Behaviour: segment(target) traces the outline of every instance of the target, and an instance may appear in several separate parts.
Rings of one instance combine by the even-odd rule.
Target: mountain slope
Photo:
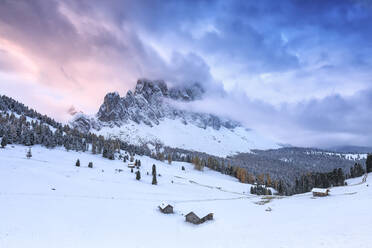
[[[252,149],[267,149],[280,147],[274,141],[261,135],[256,131],[243,127],[240,123],[210,114],[194,112],[178,108],[175,103],[185,103],[202,98],[205,91],[200,84],[195,83],[191,87],[185,88],[176,87],[170,88],[162,81],[151,81],[143,79],[137,82],[134,92],[128,91],[125,97],[120,97],[118,93],[108,93],[96,116],[88,116],[81,113],[75,115],[70,125],[82,131],[90,131],[108,137],[116,137],[130,144],[139,145],[143,144],[162,145],[198,151],[220,156],[225,156],[240,152],[248,152]]]
[[[250,185],[238,183],[236,179],[206,169],[202,172],[194,170],[191,164],[175,162],[170,165],[145,157],[135,156],[141,160],[141,181],[136,181],[127,164],[119,160],[111,161],[90,153],[68,152],[63,149],[48,149],[38,146],[32,148],[33,157],[29,159],[24,158],[28,147],[16,145],[0,149],[0,220],[0,247],[14,248],[23,247],[53,248],[72,247],[164,247],[288,247],[326,247],[331,248],[370,247],[372,240],[370,233],[372,229],[371,200],[372,188],[366,186],[372,184],[372,175],[368,177],[365,184],[360,177],[348,181],[349,186],[332,188],[330,197],[314,199],[310,193],[286,197],[275,197],[270,200],[247,194]],[[199,216],[213,211],[215,220],[197,226],[186,223],[183,215],[194,210]],[[157,206],[165,200],[174,206],[175,214],[165,215],[158,211]],[[151,164],[156,164],[159,176],[157,186],[151,185],[151,174],[146,176],[146,171],[151,172]],[[81,168],[74,167],[77,157],[81,162]],[[94,165],[93,170],[86,166],[91,160]],[[185,171],[181,171],[181,166],[186,167]],[[264,211],[270,207],[272,211]],[[116,169],[124,170],[119,173]]]

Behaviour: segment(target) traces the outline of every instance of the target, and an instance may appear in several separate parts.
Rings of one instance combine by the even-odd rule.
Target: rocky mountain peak
[[[201,99],[206,90],[198,83],[189,84],[188,86],[180,86],[168,87],[164,81],[160,80],[139,79],[133,91],[128,91],[125,97],[121,97],[117,92],[109,93],[104,97],[104,100],[96,116],[97,122],[85,117],[79,119],[75,119],[75,123],[86,126],[85,130],[91,128],[97,129],[98,126],[121,126],[132,121],[139,124],[142,123],[149,126],[158,125],[164,119],[179,120],[185,125],[191,123],[201,128],[211,127],[218,130],[222,126],[230,129],[240,125],[236,122],[222,119],[214,115],[208,114],[196,113],[179,109],[166,99],[186,102]]]
[[[121,104],[121,99],[119,93],[117,92],[111,92],[113,93],[109,93],[104,97],[104,101],[99,110],[98,115],[99,120],[104,121],[110,121],[114,120],[115,121],[120,119],[120,111],[118,111],[118,107],[119,109]]]
[[[162,80],[157,80],[139,79],[136,85],[134,95],[142,95],[148,100],[153,97],[164,97],[174,99],[172,100],[192,101],[197,99],[201,99],[205,91],[201,84],[196,82],[186,86],[180,86],[168,87],[166,83]]]
[[[152,81],[147,79],[139,79],[136,85],[134,94],[137,95],[141,94],[147,99],[151,96],[155,95],[164,96],[168,96],[168,88],[165,82],[161,80],[156,80]]]

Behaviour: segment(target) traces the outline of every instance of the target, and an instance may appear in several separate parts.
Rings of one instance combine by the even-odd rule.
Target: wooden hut
[[[167,214],[172,214],[173,212],[173,206],[169,204],[163,203],[159,205],[159,209],[162,213]]]
[[[209,220],[213,220],[213,213],[210,213],[208,214],[201,219],[201,223],[203,223]]]
[[[186,218],[186,222],[189,222],[195,224],[200,224],[201,219],[193,212],[188,213],[185,217]]]
[[[330,190],[325,188],[313,188],[311,192],[312,192],[314,197],[324,197],[329,195]]]
[[[134,169],[135,167],[135,165],[130,163],[129,165],[128,163],[128,168]]]
[[[185,217],[186,218],[186,222],[189,222],[193,224],[201,224],[209,220],[213,220],[213,213],[210,213],[203,217],[204,218],[200,218],[193,212],[188,213]]]

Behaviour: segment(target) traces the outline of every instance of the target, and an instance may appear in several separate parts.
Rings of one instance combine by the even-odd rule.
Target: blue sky
[[[307,146],[358,145],[372,145],[372,81],[372,1],[367,0],[309,1],[165,1],[74,1],[70,0],[52,1],[43,0],[27,1],[0,0],[0,91],[60,120],[68,119],[67,110],[71,105],[88,113],[96,112],[105,94],[110,91],[117,91],[122,95],[134,86],[137,78],[163,79],[172,84],[187,84],[198,81],[204,84],[209,93],[204,100],[196,103],[189,107],[231,117],[284,143]]]

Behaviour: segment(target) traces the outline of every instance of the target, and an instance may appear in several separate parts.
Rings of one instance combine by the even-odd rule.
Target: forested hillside
[[[196,169],[201,170],[206,167],[237,178],[243,183],[257,184],[275,188],[279,194],[292,194],[306,192],[317,186],[343,185],[345,178],[360,176],[364,172],[365,154],[352,154],[334,153],[317,149],[303,148],[286,148],[267,150],[254,150],[249,153],[242,153],[228,157],[216,156],[201,152],[169,147],[155,143],[144,143],[140,145],[134,145],[118,139],[108,139],[90,132],[82,132],[68,125],[64,125],[6,96],[0,96],[0,131],[1,143],[3,147],[9,144],[22,144],[28,146],[40,144],[48,148],[53,148],[57,146],[62,146],[67,150],[81,151],[96,154],[100,154],[104,157],[113,160],[117,152],[124,150],[134,154],[146,155],[159,160],[182,161],[193,163]]]

